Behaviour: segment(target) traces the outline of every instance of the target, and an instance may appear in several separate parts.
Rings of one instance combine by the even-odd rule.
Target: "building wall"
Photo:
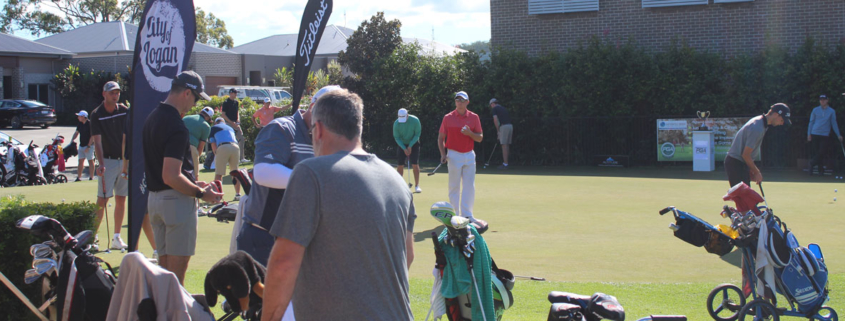
[[[548,51],[562,51],[577,46],[578,42],[596,36],[622,43],[632,40],[649,50],[658,51],[670,45],[673,40],[683,40],[693,47],[732,56],[745,52],[754,52],[763,49],[769,43],[784,45],[794,49],[809,36],[830,44],[845,41],[845,1],[837,0],[757,0],[750,2],[717,4],[712,1],[707,5],[666,7],[662,8],[642,8],[642,0],[599,0],[599,12],[528,15],[528,0],[491,0],[491,45],[520,50],[535,55]]]
[[[273,80],[276,70],[284,67],[289,68],[293,67],[294,57],[280,56],[269,56],[245,54],[244,57],[244,77],[245,81],[241,84],[248,84],[249,76],[250,71],[260,71],[263,79],[263,84],[261,85],[267,86],[269,80]]]
[[[101,57],[77,58],[72,59],[71,63],[79,65],[80,72],[100,71],[104,71],[112,73],[129,73],[133,58],[131,54],[124,55],[120,55]]]
[[[197,72],[205,82],[207,76],[216,76],[237,77],[240,84],[242,80],[242,68],[241,55],[237,54],[211,53],[201,53],[193,52],[189,64],[189,68]]]

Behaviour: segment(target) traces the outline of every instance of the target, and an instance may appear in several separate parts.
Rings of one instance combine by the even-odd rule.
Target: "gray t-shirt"
[[[292,168],[301,161],[314,156],[311,139],[301,113],[295,113],[294,115],[275,119],[261,130],[255,141],[255,164],[280,164]],[[285,192],[285,189],[276,189],[263,186],[256,183],[251,190],[244,212],[243,218],[245,222],[261,225],[264,229],[268,229],[272,226]]]
[[[297,320],[381,320],[392,321],[413,319],[409,301],[409,288],[405,241],[406,232],[412,232],[416,216],[411,193],[403,180],[390,165],[373,155],[352,155],[347,152],[339,152],[332,155],[312,158],[299,163],[294,170],[276,219],[270,231],[272,235],[290,240],[306,248],[293,296],[295,316]]]
[[[737,133],[727,154],[729,156],[743,162],[742,154],[746,147],[753,148],[752,159],[759,159],[761,145],[765,134],[767,130],[767,124],[764,116],[758,116],[751,119],[744,125],[740,129]]]

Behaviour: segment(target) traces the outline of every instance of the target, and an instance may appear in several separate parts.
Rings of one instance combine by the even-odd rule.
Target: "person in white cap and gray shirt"
[[[494,125],[496,126],[498,139],[502,149],[503,159],[503,164],[497,168],[500,169],[508,169],[509,149],[512,142],[512,135],[513,129],[511,120],[508,111],[500,104],[496,98],[492,98],[489,103],[492,110]]]
[[[81,181],[82,174],[84,170],[85,162],[87,159],[89,167],[89,180],[93,180],[94,174],[94,151],[93,144],[90,144],[91,134],[90,123],[88,119],[88,113],[83,110],[76,114],[79,122],[73,135],[71,141],[72,142],[79,136],[78,158],[77,177],[75,181]]]
[[[483,140],[483,134],[479,117],[476,113],[468,110],[469,99],[467,92],[461,91],[456,93],[454,98],[456,109],[444,116],[439,130],[438,145],[441,156],[441,163],[448,163],[449,175],[449,196],[450,202],[455,208],[456,214],[468,218],[474,222],[473,211],[475,192],[476,156],[474,152],[474,144]]]
[[[419,182],[419,164],[420,146],[421,124],[418,117],[409,114],[405,107],[398,110],[398,118],[394,121],[393,128],[393,135],[395,140],[399,147],[397,151],[397,170],[400,176],[404,175],[404,165],[409,162],[412,165],[415,182],[415,193],[422,193]]]

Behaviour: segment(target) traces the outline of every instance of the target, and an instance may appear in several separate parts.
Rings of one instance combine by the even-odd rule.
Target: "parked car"
[[[26,125],[39,125],[43,128],[47,128],[51,125],[55,123],[57,119],[54,108],[38,101],[30,100],[4,99],[0,101],[0,127],[5,126],[10,126],[15,129],[19,129]]]
[[[229,89],[234,88],[238,90],[237,98],[241,100],[248,96],[252,101],[262,104],[265,98],[270,98],[274,101],[276,100],[267,88],[248,86],[219,86],[218,92],[218,96],[224,97],[228,96]]]

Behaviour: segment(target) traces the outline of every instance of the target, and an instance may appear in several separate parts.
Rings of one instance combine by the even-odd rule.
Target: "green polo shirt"
[[[203,119],[201,115],[192,115],[183,117],[183,121],[189,132],[189,138],[191,146],[198,147],[200,141],[206,142],[208,139],[210,131],[210,125]]]
[[[409,115],[408,120],[404,123],[400,123],[398,120],[394,121],[393,128],[393,134],[396,142],[402,149],[406,149],[407,147],[412,146],[418,142],[421,134],[421,124],[417,116]]]

